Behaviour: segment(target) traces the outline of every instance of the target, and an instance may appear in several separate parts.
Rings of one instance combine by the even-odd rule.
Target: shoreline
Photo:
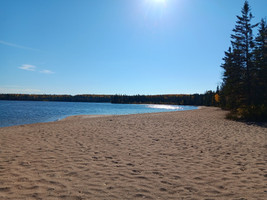
[[[21,124],[15,125],[6,126],[0,127],[0,129],[3,128],[11,127],[16,126],[35,125],[33,124],[53,123],[54,122],[70,120],[74,119],[83,118],[81,119],[88,118],[97,118],[113,116],[121,116],[134,115],[145,114],[162,113],[175,112],[188,111],[192,111],[190,110],[177,110],[173,111],[169,110],[170,111],[154,112],[141,113],[125,114],[99,114],[93,115],[87,114],[89,115],[84,114],[78,115],[71,115],[64,117],[51,121],[47,121],[32,123]],[[201,107],[206,107],[204,106],[193,106],[197,108],[195,109],[191,109],[194,110],[201,109]],[[161,105],[159,104],[150,104],[153,105]],[[145,105],[151,105],[149,104],[142,104]]]
[[[146,105],[164,106],[168,108],[160,108],[156,107],[155,109],[151,108],[150,108],[143,110],[142,109],[138,110],[138,107],[133,113],[133,111],[127,108],[123,111],[117,110],[116,112],[108,110],[109,114],[87,114],[81,113],[81,114],[74,112],[70,112],[64,113],[59,116],[55,112],[51,114],[45,115],[39,115],[35,113],[34,113],[33,117],[30,112],[26,114],[30,116],[30,118],[24,118],[27,120],[20,120],[20,118],[16,115],[12,116],[12,114],[8,114],[0,117],[4,120],[0,124],[0,128],[25,125],[31,124],[46,123],[60,121],[73,116],[77,116],[81,115],[83,116],[87,116],[86,118],[92,118],[88,116],[98,117],[104,115],[104,116],[121,115],[142,114],[137,112],[149,113],[166,112],[184,111],[188,109],[187,106],[182,107],[182,109],[178,110],[177,110],[173,108],[171,109],[167,106],[172,106],[174,105],[156,104],[135,104],[138,105],[148,106]],[[188,106],[191,107],[190,109],[198,109],[198,106]],[[85,113],[90,113],[90,110]],[[42,109],[41,112],[43,112]],[[75,113],[74,115],[72,114]],[[116,113],[114,114],[111,113]]]
[[[266,139],[267,135],[266,128],[224,119],[226,112],[214,107],[203,107],[205,108],[182,112],[178,111],[170,112],[104,116],[74,116],[61,121],[6,127],[0,128],[0,199],[67,199],[168,199],[266,199],[266,180],[267,174],[266,163]]]
[[[121,114],[115,115],[117,114],[113,115],[115,114],[107,115],[101,115],[103,114],[97,115],[75,115],[69,116],[59,120],[55,120],[58,121],[64,121],[78,119],[84,119],[97,118],[119,116],[125,116],[136,115],[151,114],[166,113],[175,112],[190,111],[202,109],[206,107],[207,106],[194,106],[198,108],[191,110],[183,110],[169,111],[159,112],[143,113],[126,114]],[[160,105],[158,104],[151,104],[154,105]],[[48,123],[52,123],[50,122],[45,122]],[[146,105],[148,104],[143,104]]]
[[[117,116],[115,115],[71,115],[73,116],[69,116],[62,119],[56,121],[64,121],[73,120],[86,119],[99,118],[108,117]]]

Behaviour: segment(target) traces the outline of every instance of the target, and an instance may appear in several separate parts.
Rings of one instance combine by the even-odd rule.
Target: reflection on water
[[[71,102],[54,102],[32,101],[0,101],[0,127],[35,123],[42,122],[47,122],[59,120],[64,118],[68,116],[77,115],[114,115],[135,114],[142,113],[165,112],[183,110],[192,110],[198,108],[194,106],[161,105],[126,104],[97,103]]]

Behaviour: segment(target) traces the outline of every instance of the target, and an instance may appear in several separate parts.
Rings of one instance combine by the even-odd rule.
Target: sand
[[[267,144],[266,140],[267,130],[265,125],[248,124],[224,119],[226,113],[217,108],[204,108],[198,110],[177,112],[115,116],[94,117],[78,116],[55,122],[0,128],[0,199],[107,199],[223,199],[267,199]]]

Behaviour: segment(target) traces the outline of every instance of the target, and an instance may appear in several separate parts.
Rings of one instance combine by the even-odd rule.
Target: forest
[[[216,102],[216,96],[215,92],[209,91],[204,94],[182,95],[135,95],[131,96],[125,95],[77,95],[74,96],[70,95],[38,95],[32,94],[34,95],[26,94],[0,94],[0,100],[11,100],[32,101],[56,101],[79,102],[100,102],[107,103],[107,102],[111,103],[132,104],[164,104],[187,105],[199,105],[214,106],[218,105],[218,97]]]
[[[227,116],[232,119],[259,120],[267,120],[267,31],[266,20],[262,19],[259,23],[252,24],[253,17],[248,1],[245,1],[241,11],[241,16],[237,16],[236,24],[231,35],[231,45],[225,53],[225,57],[223,58],[223,62],[221,66],[223,70],[223,81],[219,91],[220,101],[219,106],[232,112]],[[257,29],[256,35],[254,36],[255,29]]]
[[[68,95],[46,95],[26,94],[0,94],[0,100],[11,100],[30,101],[56,101],[75,102],[111,102],[111,99],[112,95],[74,95],[76,96]]]
[[[216,96],[216,93],[212,91],[208,91],[204,94],[200,94],[184,95],[136,95],[132,96],[122,95],[114,95],[111,100],[111,103],[119,103],[140,104],[165,104],[184,105],[194,105],[199,106],[203,105],[208,106],[217,106],[219,105],[218,94]]]

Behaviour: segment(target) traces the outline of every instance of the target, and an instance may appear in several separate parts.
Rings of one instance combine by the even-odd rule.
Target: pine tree
[[[257,96],[257,104],[265,104],[266,107],[267,105],[267,27],[266,20],[262,19],[259,26],[258,34],[256,38],[256,47],[254,53],[255,64],[257,71],[255,82],[255,87],[258,95]]]
[[[253,29],[258,25],[256,24],[252,25],[251,22],[253,16],[250,11],[250,7],[247,1],[245,1],[244,5],[241,12],[243,16],[237,16],[238,20],[237,20],[235,28],[233,30],[234,33],[231,36],[232,40],[231,42],[233,50],[233,54],[235,66],[240,70],[240,82],[239,84],[243,90],[239,92],[241,92],[240,101],[244,106],[248,106],[252,105],[253,101],[253,94],[252,83],[253,75],[255,72],[255,67],[253,63],[253,52],[255,45],[253,37]]]
[[[253,17],[250,11],[250,6],[246,0],[241,11],[242,15],[237,17],[236,25],[231,36],[231,48],[225,52],[224,62],[221,66],[224,70],[223,77],[223,81],[220,92],[220,107],[232,110],[230,117],[238,118],[242,118],[250,120],[267,120],[267,27],[265,19],[261,21],[257,36],[254,40],[253,33],[253,29],[259,24],[250,24]]]
[[[221,91],[222,101],[222,107],[224,107],[228,109],[236,109],[241,106],[241,102],[243,91],[242,92],[243,83],[241,78],[242,76],[242,69],[239,64],[240,63],[236,62],[235,54],[233,53],[231,48],[229,48],[225,53],[225,57],[223,58],[224,62],[221,66],[224,70],[223,78],[222,93]]]

